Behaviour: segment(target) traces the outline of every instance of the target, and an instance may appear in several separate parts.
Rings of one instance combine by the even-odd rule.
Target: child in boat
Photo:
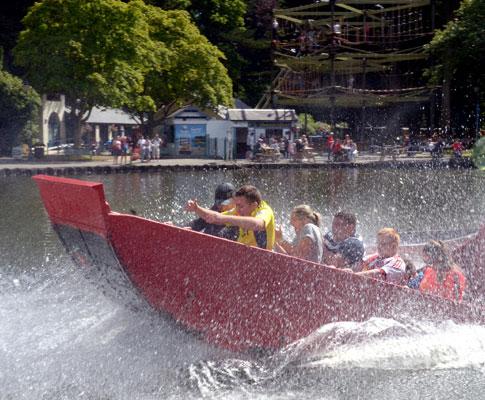
[[[407,286],[410,288],[414,289],[418,289],[424,275],[422,270],[417,271],[417,270],[413,262],[410,258],[402,256],[404,257],[402,257],[405,263],[405,266],[407,278]]]
[[[427,264],[424,269],[424,275],[419,287],[420,292],[434,294],[452,300],[460,302],[462,301],[466,285],[466,279],[463,272],[451,259],[444,245],[441,241],[432,240],[423,247],[422,254],[423,261]]]
[[[322,234],[320,229],[321,219],[320,213],[315,212],[309,205],[299,205],[292,210],[290,222],[294,229],[296,234],[295,239],[290,243],[283,239],[281,229],[276,229],[276,240],[275,249],[290,255],[318,263],[322,261],[323,245]]]
[[[377,235],[377,253],[367,257],[363,260],[361,272],[357,272],[357,274],[376,278],[380,278],[388,282],[402,285],[406,285],[406,275],[405,264],[402,258],[398,255],[398,251],[400,242],[400,237],[396,230],[392,228],[382,228]]]

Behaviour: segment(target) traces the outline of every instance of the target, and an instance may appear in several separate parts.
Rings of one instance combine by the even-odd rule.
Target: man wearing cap
[[[235,209],[221,213],[201,207],[198,205],[196,200],[191,200],[187,203],[186,210],[197,213],[197,215],[207,222],[213,224],[237,226],[239,229],[237,241],[247,245],[272,250],[275,242],[275,224],[273,211],[265,201],[263,201],[259,191],[256,187],[249,185],[244,185],[235,192],[233,199],[235,205]]]
[[[233,240],[237,239],[237,231],[231,227],[226,227],[223,225],[209,223],[200,217],[190,222],[190,229],[201,232],[206,234],[225,238]],[[221,183],[216,187],[214,203],[210,210],[219,213],[233,209],[234,205],[232,199],[235,192],[235,187],[230,183]]]

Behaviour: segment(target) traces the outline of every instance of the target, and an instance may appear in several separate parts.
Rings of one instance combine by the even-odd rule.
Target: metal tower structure
[[[434,27],[434,0],[323,0],[292,8],[274,9],[272,50],[273,60],[279,71],[269,90],[260,101],[257,107],[262,108],[280,106],[324,110],[333,127],[336,121],[336,111],[342,116],[342,111],[348,115],[352,114],[362,133],[366,125],[366,110],[386,108],[404,104],[428,104],[432,124],[434,106],[429,106],[433,88],[426,86],[422,77],[422,69],[427,63],[424,45],[430,41]]]

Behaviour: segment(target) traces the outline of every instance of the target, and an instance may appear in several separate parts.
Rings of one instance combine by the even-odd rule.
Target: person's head
[[[425,262],[426,263],[436,268],[445,270],[450,268],[452,263],[445,246],[443,242],[435,240],[432,240],[425,244],[422,250],[422,257]]]
[[[412,260],[408,257],[403,256],[402,258],[405,264],[405,268],[406,274],[409,279],[413,278],[416,274],[417,271],[415,266]]]
[[[216,187],[215,194],[215,198],[214,205],[220,212],[225,211],[233,207],[233,197],[235,193],[235,187],[230,183],[225,182],[220,184]]]
[[[351,213],[342,211],[335,214],[332,223],[332,233],[333,237],[336,242],[340,242],[354,235],[356,231],[357,219],[355,215]]]
[[[377,250],[380,256],[386,258],[394,256],[398,253],[398,250],[400,242],[400,236],[394,228],[382,228],[377,234]]]
[[[234,203],[236,207],[238,214],[242,216],[250,216],[253,211],[261,204],[262,199],[261,194],[257,188],[251,185],[244,185],[237,190],[234,196]]]
[[[303,228],[306,224],[311,223],[319,227],[321,223],[321,215],[313,210],[310,206],[306,205],[299,205],[294,208],[291,213],[290,223],[294,228],[297,232]]]

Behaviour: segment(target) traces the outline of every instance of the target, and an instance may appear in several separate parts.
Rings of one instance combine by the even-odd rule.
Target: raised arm
[[[208,215],[207,223],[208,222],[220,225],[227,224],[237,226],[245,230],[262,231],[266,228],[264,219],[259,217],[243,216],[232,215],[215,213],[215,214]]]
[[[210,221],[212,220],[214,215],[218,215],[220,214],[216,211],[215,211],[199,206],[196,199],[192,199],[187,202],[185,209],[187,211],[196,213],[199,217],[205,220],[206,222],[218,224],[215,222]],[[223,224],[222,222],[221,225]]]
[[[187,202],[185,209],[186,211],[195,212],[199,217],[212,224],[221,225],[229,224],[247,230],[261,231],[266,228],[264,219],[262,217],[240,216],[221,213],[199,206],[196,199],[192,199]]]

